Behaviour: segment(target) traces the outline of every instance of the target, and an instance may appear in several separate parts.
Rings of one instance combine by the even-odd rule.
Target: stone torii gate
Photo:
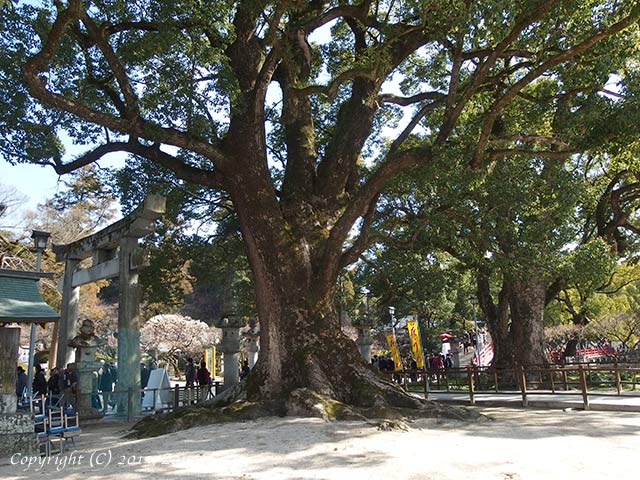
[[[138,279],[140,269],[145,266],[146,258],[142,249],[138,247],[138,239],[152,233],[155,227],[155,221],[165,212],[166,198],[152,194],[132,213],[98,232],[69,244],[52,246],[58,262],[65,262],[61,314],[57,344],[56,365],[63,367],[72,362],[73,351],[69,347],[69,343],[76,335],[80,286],[100,280],[117,277],[119,281],[118,334],[118,385],[117,390],[127,392],[130,388],[134,394],[131,403],[134,410],[129,415],[137,413],[140,407],[140,335],[139,312],[140,293]],[[127,412],[127,397],[122,394],[117,397],[119,414]],[[80,262],[89,258],[93,259],[92,267],[79,268]]]

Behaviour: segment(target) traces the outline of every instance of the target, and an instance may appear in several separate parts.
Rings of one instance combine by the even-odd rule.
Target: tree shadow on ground
[[[26,471],[22,465],[0,465],[0,479],[59,478],[85,480],[93,478],[113,478],[132,480],[154,477],[173,479],[197,478],[252,479],[351,478],[350,472],[359,472],[358,478],[368,478],[364,473],[371,472],[370,479],[384,472],[397,472],[395,478],[464,478],[465,472],[475,468],[496,478],[515,478],[525,470],[551,468],[546,465],[561,449],[571,451],[579,440],[604,449],[604,439],[615,439],[612,460],[618,461],[639,446],[640,415],[631,413],[492,408],[477,408],[479,412],[487,414],[493,421],[470,423],[447,420],[423,419],[410,423],[411,431],[383,431],[362,421],[326,422],[317,418],[269,417],[256,420],[203,426],[149,439],[123,439],[132,424],[110,422],[85,427],[75,454],[85,456],[84,463],[59,469],[53,463],[38,470],[36,466]],[[88,457],[109,451],[112,461],[107,465],[89,465]],[[588,452],[585,458],[574,459],[577,466],[589,463]],[[525,456],[534,453],[537,464]]]

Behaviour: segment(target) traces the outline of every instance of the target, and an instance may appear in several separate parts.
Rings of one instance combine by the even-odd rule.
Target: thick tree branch
[[[429,147],[405,150],[390,156],[383,162],[379,166],[366,183],[360,187],[347,206],[344,211],[331,230],[323,251],[321,264],[322,268],[322,274],[325,280],[332,278],[337,273],[338,263],[332,261],[342,250],[342,246],[352,226],[358,218],[366,213],[371,201],[383,190],[388,182],[396,175],[418,165],[428,163],[432,158],[432,153]]]
[[[471,80],[464,89],[460,98],[448,102],[452,107],[446,110],[436,142],[440,144],[444,142],[451,132],[460,115],[471,98],[475,95],[486,80],[488,74],[497,61],[509,48],[526,28],[549,12],[557,2],[557,0],[547,0],[539,3],[537,7],[530,12],[517,22],[506,36],[498,43],[494,49],[479,66],[474,73]]]
[[[362,253],[369,245],[369,237],[375,216],[377,203],[379,195],[375,195],[373,199],[370,202],[367,211],[364,216],[359,236],[350,248],[343,253],[340,260],[340,269],[356,261]]]
[[[74,115],[83,120],[103,126],[111,130],[146,139],[155,143],[172,145],[199,153],[216,163],[223,164],[225,159],[224,155],[217,146],[173,128],[160,127],[149,122],[144,121],[138,116],[135,122],[130,118],[124,118],[90,108],[78,100],[53,92],[47,88],[47,79],[46,74],[61,43],[68,25],[87,15],[83,10],[83,3],[79,0],[71,0],[67,9],[59,12],[40,52],[28,59],[23,66],[23,74],[31,94],[42,102]],[[137,105],[133,106],[127,104],[128,111],[134,115],[138,115]],[[130,102],[135,102],[135,95],[131,92],[125,96]],[[92,29],[93,34],[100,34]],[[115,65],[116,69],[123,67]],[[123,79],[123,84],[128,82]],[[118,73],[123,74],[122,70]]]
[[[556,136],[534,135],[519,134],[517,135],[513,135],[506,137],[502,137],[493,139],[490,143],[498,143],[507,142],[512,143],[516,142],[525,143],[538,143],[557,146],[560,147],[568,147],[569,143],[562,139]]]
[[[403,97],[392,94],[382,94],[378,96],[378,103],[388,103],[406,106],[422,102],[428,100],[443,102],[446,97],[445,94],[438,92],[424,92],[408,97]]]
[[[328,85],[313,85],[299,89],[298,93],[305,96],[316,95],[325,95],[329,100],[333,100],[336,96],[340,87],[348,82],[359,78],[369,80],[374,80],[378,77],[373,72],[363,68],[357,67],[342,72],[334,78],[331,81]]]
[[[136,142],[111,142],[95,148],[67,163],[57,160],[47,163],[53,166],[57,174],[62,175],[76,170],[99,160],[107,154],[117,152],[125,152],[137,155],[155,162],[173,171],[180,179],[193,183],[217,189],[223,189],[222,176],[217,170],[205,170],[188,165],[181,160],[160,150],[158,145],[146,146]]]
[[[80,19],[87,29],[91,38],[95,40],[98,47],[104,56],[114,74],[125,100],[127,113],[126,118],[133,123],[137,123],[140,118],[140,112],[138,103],[138,99],[131,86],[126,71],[124,67],[109,44],[105,29],[99,29],[86,12],[83,12]]]
[[[541,157],[560,160],[565,160],[575,154],[575,151],[532,150],[520,149],[503,149],[499,150],[489,150],[489,159],[492,161],[498,158],[509,156]]]
[[[439,105],[439,103],[435,102],[426,105],[419,110],[409,123],[392,143],[389,149],[389,153],[392,154],[396,152],[418,124],[428,113],[436,109]]]
[[[538,67],[534,68],[507,90],[505,94],[495,101],[484,120],[479,139],[471,161],[471,166],[478,167],[481,163],[481,158],[485,151],[494,125],[497,118],[503,110],[516,95],[533,81],[550,69],[585,52],[597,43],[618,33],[626,28],[640,17],[640,7],[636,6],[630,15],[606,29],[594,35],[589,38],[541,63]]]

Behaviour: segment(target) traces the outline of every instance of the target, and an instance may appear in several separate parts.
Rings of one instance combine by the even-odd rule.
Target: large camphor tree
[[[349,404],[368,406],[380,401],[395,405],[410,405],[414,402],[378,377],[362,362],[354,345],[342,335],[334,304],[337,275],[366,248],[378,196],[394,177],[413,168],[454,155],[478,169],[511,154],[564,158],[572,153],[542,123],[505,131],[503,119],[514,101],[529,101],[533,110],[541,102],[549,102],[568,122],[575,110],[569,101],[605,84],[612,74],[625,75],[624,53],[637,46],[638,2],[581,0],[479,1],[244,1],[229,2],[91,1],[43,2],[47,5],[2,8],[2,103],[8,111],[0,122],[0,150],[7,161],[50,165],[62,175],[116,152],[125,152],[170,169],[183,181],[227,192],[237,213],[254,283],[261,330],[261,357],[246,386],[249,399],[278,400],[303,387]],[[62,146],[72,144],[86,148],[66,155]],[[557,79],[537,89],[541,78]]]

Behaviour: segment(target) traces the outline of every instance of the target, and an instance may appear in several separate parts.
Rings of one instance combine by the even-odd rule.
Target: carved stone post
[[[371,335],[372,320],[368,317],[368,309],[366,304],[362,302],[359,307],[359,314],[357,319],[352,325],[357,329],[358,335],[356,342],[359,351],[367,363],[371,363],[371,346],[373,343],[373,339]]]
[[[75,363],[71,364],[70,367],[76,374],[77,378],[77,401],[76,408],[79,415],[82,419],[93,418],[98,418],[103,415],[92,407],[92,398],[95,393],[94,388],[94,374],[100,366],[100,362],[96,360],[97,347],[105,342],[95,335],[93,321],[84,319],[80,328],[80,333],[69,342],[69,346],[76,349]]]
[[[20,328],[0,328],[0,414],[15,414],[17,405],[16,388],[16,376],[17,356],[19,344]]]
[[[250,320],[250,327],[249,331],[245,333],[245,337],[247,342],[248,362],[249,368],[253,369],[258,359],[259,345],[258,343],[260,334],[257,320],[254,316]]]
[[[20,328],[0,328],[0,458],[9,457],[15,453],[26,454],[33,453],[35,448],[34,421],[28,413],[16,413],[17,404],[16,387],[16,367],[20,333]]]

